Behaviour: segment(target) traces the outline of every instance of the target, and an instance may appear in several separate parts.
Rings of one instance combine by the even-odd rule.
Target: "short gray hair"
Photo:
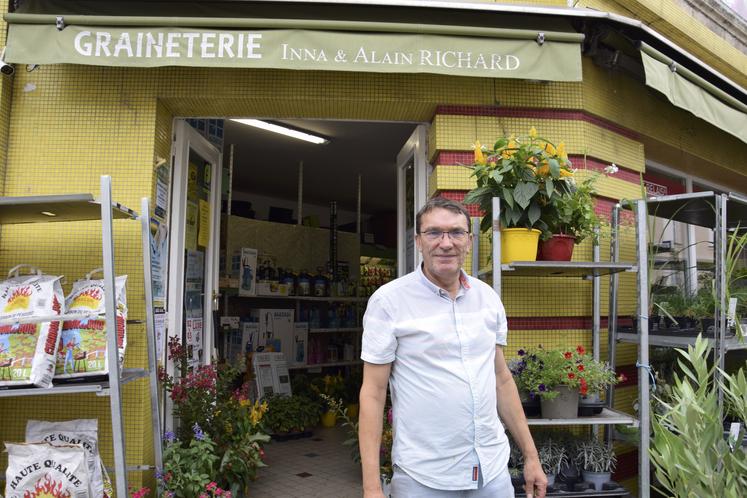
[[[470,214],[462,203],[442,197],[436,197],[429,200],[418,212],[416,216],[416,233],[420,234],[421,228],[421,222],[422,216],[430,212],[435,209],[444,209],[452,212],[456,214],[461,214],[465,216],[467,223],[467,231],[471,232]]]

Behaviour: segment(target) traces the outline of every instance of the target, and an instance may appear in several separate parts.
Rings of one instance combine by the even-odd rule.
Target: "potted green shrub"
[[[546,438],[540,445],[538,451],[540,462],[547,478],[548,483],[548,487],[554,487],[556,477],[561,474],[563,468],[568,462],[568,454],[564,445],[560,442],[551,438]]]
[[[569,192],[552,196],[543,208],[541,218],[547,228],[542,234],[539,248],[538,259],[553,261],[571,261],[574,245],[579,244],[588,237],[595,236],[595,228],[601,223],[594,209],[594,185],[599,175],[592,175],[578,185],[571,183]]]
[[[501,228],[501,262],[506,263],[516,260],[535,261],[540,233],[548,229],[545,222],[541,220],[542,208],[556,196],[570,192],[573,176],[573,172],[562,142],[557,147],[546,139],[538,137],[536,130],[533,126],[528,135],[523,137],[503,137],[497,140],[491,149],[476,143],[472,176],[476,178],[477,187],[468,193],[464,200],[465,204],[478,204],[486,214],[482,219],[481,230],[486,231],[492,227],[492,197],[498,197],[501,202],[500,222]]]
[[[614,451],[611,445],[605,444],[594,438],[580,442],[577,446],[576,463],[581,472],[583,480],[593,484],[596,491],[601,491],[605,483],[611,482],[611,475],[615,469],[617,461]]]
[[[650,450],[651,460],[660,489],[668,496],[691,496],[737,498],[747,496],[747,448],[741,447],[737,442],[744,434],[743,429],[737,440],[724,438],[719,398],[719,388],[723,394],[724,405],[731,406],[732,413],[744,423],[747,419],[747,379],[744,367],[732,374],[723,373],[716,384],[713,380],[715,367],[709,364],[712,349],[706,340],[699,337],[693,346],[689,346],[686,351],[678,349],[681,374],[676,374],[669,398],[661,401],[667,409],[660,412],[653,412],[651,418],[653,433]]]
[[[320,404],[304,396],[276,394],[266,397],[267,410],[264,416],[264,423],[275,439],[281,440],[303,435],[310,435],[309,429],[313,428],[319,421]]]

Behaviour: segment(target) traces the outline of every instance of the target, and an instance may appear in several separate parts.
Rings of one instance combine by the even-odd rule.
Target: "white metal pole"
[[[472,244],[472,256],[471,273],[474,278],[479,278],[479,247],[480,243],[479,239],[480,235],[480,218],[472,218],[472,235],[473,239]]]
[[[229,149],[229,160],[228,183],[228,191],[226,213],[229,217],[232,211],[231,207],[232,201],[232,183],[234,160],[234,144],[230,144]],[[230,268],[230,257],[226,252],[226,264],[227,268]]]
[[[727,302],[726,298],[727,288],[726,274],[727,238],[727,195],[718,193],[715,197],[716,209],[716,218],[714,238],[715,242],[715,249],[714,253],[716,276],[716,293],[717,297],[715,323],[717,333],[714,351],[714,362],[717,362],[719,369],[723,370],[725,366],[725,340],[727,324]],[[723,390],[718,388],[719,412],[723,413]],[[716,387],[722,377],[717,369],[714,373]]]
[[[695,229],[695,225],[691,224],[686,224],[686,242],[687,246],[686,257],[686,263],[687,267],[686,271],[687,275],[686,282],[686,288],[689,295],[693,295],[697,292],[698,286],[697,253]],[[693,183],[692,178],[688,176],[685,181],[686,183],[686,191],[689,193],[693,192]]]
[[[120,369],[118,357],[118,331],[115,310],[116,306],[114,264],[111,180],[111,176],[101,176],[101,207],[103,259],[104,275],[105,308],[107,351],[106,351],[109,373],[109,389],[116,487],[117,496],[122,497],[128,496],[125,441],[121,399]]]
[[[648,246],[647,235],[647,204],[645,199],[636,201],[636,231],[637,249],[639,265],[638,272],[639,307],[638,312],[639,334],[640,339],[638,371],[640,428],[639,474],[640,498],[648,498],[650,493],[649,458],[650,409],[649,400],[649,377],[650,373],[649,358],[648,316],[649,304]]]
[[[617,314],[617,299],[619,276],[617,273],[613,273],[609,276],[610,280],[608,322],[608,354],[610,365],[614,368],[616,365],[616,358]],[[612,208],[610,234],[610,261],[614,263],[619,262],[619,227],[620,205],[617,204]],[[607,391],[607,398],[608,406],[612,407],[614,399],[614,387],[610,386]]]
[[[303,210],[303,181],[304,165],[303,161],[300,160],[298,170],[298,190],[297,213],[297,224],[302,226]]]
[[[492,197],[492,240],[493,244],[492,251],[493,281],[493,288],[500,297],[501,294],[501,267],[500,263],[501,253],[500,215],[500,199],[497,197]]]
[[[595,361],[598,361],[600,356],[600,349],[601,297],[601,278],[597,272],[595,272],[592,284],[592,341],[593,357]],[[600,230],[598,225],[594,229],[594,235],[595,239],[593,245],[593,263],[600,263],[600,251],[599,242]]]
[[[143,250],[143,267],[146,313],[146,332],[148,360],[153,436],[155,466],[159,471],[163,470],[161,426],[159,392],[157,373],[157,363],[156,354],[157,348],[155,331],[152,284],[152,276],[150,218],[149,200],[144,197],[141,201],[141,210],[140,214]]]

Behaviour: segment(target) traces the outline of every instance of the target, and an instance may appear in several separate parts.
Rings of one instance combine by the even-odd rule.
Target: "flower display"
[[[498,139],[490,149],[477,142],[474,145],[474,159],[472,175],[476,178],[477,188],[468,193],[464,200],[465,204],[479,204],[481,209],[487,213],[491,213],[492,197],[498,197],[501,201],[500,223],[503,228],[536,228],[546,232],[549,228],[541,216],[543,210],[555,197],[568,194],[575,184],[573,170],[565,149],[565,144],[561,142],[556,145],[548,140],[538,136],[537,130],[532,126],[527,136],[517,137],[513,135]],[[482,228],[485,232],[491,225],[491,219],[489,215],[482,219]]]
[[[561,384],[573,389],[578,389],[581,395],[601,392],[608,386],[617,383],[618,379],[610,366],[606,363],[595,361],[580,345],[573,349],[545,349],[540,346],[534,350],[522,349],[518,350],[518,358],[509,363],[518,388],[528,393],[530,397],[540,396],[546,399],[553,399],[559,394],[553,389]]]

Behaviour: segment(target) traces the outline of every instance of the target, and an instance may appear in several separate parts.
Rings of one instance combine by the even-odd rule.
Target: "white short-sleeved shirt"
[[[394,437],[392,461],[418,482],[434,489],[451,490],[477,489],[478,484],[478,465],[486,484],[506,469],[509,456],[508,440],[497,414],[495,367],[495,346],[506,344],[507,326],[504,308],[497,294],[487,284],[462,273],[460,289],[455,300],[428,279],[419,269],[381,287],[371,296],[363,320],[362,361],[377,364],[392,363],[390,386],[393,405],[393,423]]]

